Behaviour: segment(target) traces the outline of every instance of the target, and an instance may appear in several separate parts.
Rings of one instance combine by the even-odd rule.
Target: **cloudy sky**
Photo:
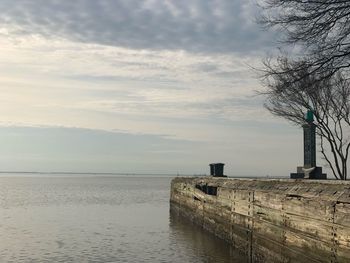
[[[263,31],[255,22],[258,11],[255,1],[245,0],[78,0],[71,1],[52,0],[0,0],[0,37],[0,90],[0,169],[8,171],[141,172],[168,173],[208,173],[208,163],[213,162],[225,162],[227,175],[287,175],[302,163],[302,143],[301,130],[271,116],[262,106],[262,98],[255,95],[255,91],[261,88],[255,72],[251,68],[259,65],[261,59],[274,50],[276,37],[274,33]]]

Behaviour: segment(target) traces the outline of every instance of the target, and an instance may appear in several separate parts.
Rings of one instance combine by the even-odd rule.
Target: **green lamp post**
[[[312,123],[314,120],[314,114],[312,110],[308,110],[306,114],[305,119],[308,123]]]

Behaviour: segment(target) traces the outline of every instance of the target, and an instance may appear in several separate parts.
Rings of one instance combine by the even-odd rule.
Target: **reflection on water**
[[[191,262],[215,262],[240,263],[247,262],[247,258],[243,255],[239,254],[235,249],[226,242],[208,233],[198,226],[180,216],[175,213],[170,213],[170,227],[171,237],[177,241],[173,242],[179,247],[178,250],[183,250],[181,254],[192,255]]]
[[[239,262],[237,254],[229,245],[188,222],[173,216],[169,217],[169,195],[171,178],[122,177],[46,176],[35,177],[25,176],[8,177],[0,176],[0,262],[13,262],[20,263],[27,262],[105,262]]]

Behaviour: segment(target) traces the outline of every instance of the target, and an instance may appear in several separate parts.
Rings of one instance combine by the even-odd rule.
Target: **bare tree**
[[[333,74],[342,69],[350,70],[350,0],[260,0],[260,5],[263,9],[263,14],[260,21],[264,26],[278,28],[285,33],[286,38],[282,40],[285,44],[299,45],[303,51],[303,60],[307,59],[308,73],[313,74],[319,74],[326,77]],[[293,70],[299,70],[305,73],[304,69],[296,68]],[[302,75],[298,77],[306,77]]]
[[[304,118],[306,110],[313,110],[316,122],[316,131],[319,138],[321,151],[322,155],[334,174],[335,178],[343,180],[347,180],[347,162],[349,154],[350,140],[350,82],[340,71],[328,78],[329,73],[325,72],[324,75],[309,73],[312,69],[308,67],[308,63],[291,61],[286,58],[279,57],[277,64],[271,65],[270,61],[265,61],[265,67],[266,71],[263,75],[263,83],[267,90],[260,92],[266,96],[265,107],[274,115],[284,118],[293,123],[299,125],[304,124]],[[304,69],[296,71],[295,68]],[[281,75],[281,71],[286,72]]]

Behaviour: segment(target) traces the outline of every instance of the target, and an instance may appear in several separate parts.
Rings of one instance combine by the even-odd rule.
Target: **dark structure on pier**
[[[297,173],[291,173],[290,176],[293,179],[327,179],[327,175],[324,173],[322,173],[322,167],[318,167],[316,164],[316,126],[314,123],[313,111],[308,111],[305,119],[306,123],[302,126],[304,135],[304,165],[297,167]]]
[[[210,167],[210,175],[214,177],[228,177],[224,175],[224,165],[226,164],[222,163],[213,163],[209,165]]]

